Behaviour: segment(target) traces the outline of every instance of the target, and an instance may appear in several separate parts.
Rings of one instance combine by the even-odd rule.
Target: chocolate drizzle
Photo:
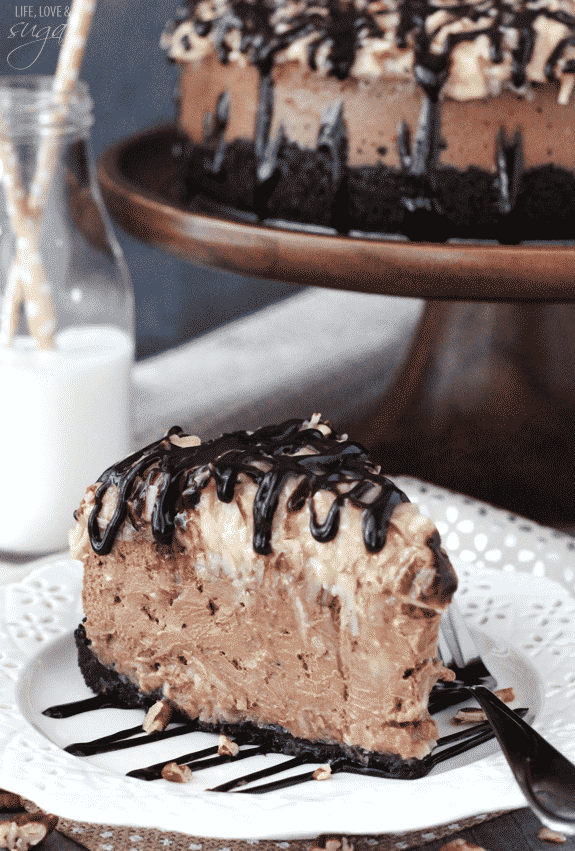
[[[336,192],[342,179],[347,157],[347,150],[344,119],[343,118],[343,101],[339,100],[324,113],[319,129],[317,145],[318,150],[324,149],[329,151],[333,186]]]
[[[383,548],[391,515],[396,505],[409,501],[405,494],[381,473],[362,446],[330,432],[326,437],[317,426],[298,419],[291,419],[279,425],[261,428],[253,432],[238,431],[193,447],[182,448],[172,442],[169,437],[185,435],[180,427],[173,427],[165,437],[106,470],[100,477],[88,523],[91,545],[95,552],[103,555],[109,553],[122,524],[126,521],[135,528],[139,527],[148,489],[152,485],[157,488],[151,521],[153,537],[160,544],[171,544],[179,514],[196,509],[204,489],[212,479],[221,502],[232,502],[240,474],[249,477],[258,487],[253,506],[254,531],[253,548],[259,555],[270,555],[273,520],[280,495],[284,488],[292,488],[287,504],[289,511],[300,511],[309,502],[311,535],[318,541],[330,541],[337,533],[341,508],[347,501],[362,510],[362,533],[366,549],[374,554]],[[333,503],[325,521],[319,525],[314,512],[312,497],[321,490],[334,494]],[[100,531],[99,518],[105,496],[111,489],[117,493],[115,509],[105,529]],[[443,578],[449,584],[450,573]],[[349,489],[339,492],[342,484]]]
[[[265,184],[274,176],[278,163],[278,155],[280,150],[286,139],[284,127],[280,124],[276,136],[268,140],[263,151],[263,155],[257,165],[257,182],[261,185]]]
[[[498,208],[501,216],[508,216],[514,208],[520,186],[520,182],[523,172],[523,141],[521,133],[517,131],[513,139],[509,141],[503,127],[501,128],[497,138],[496,156],[497,172],[496,185],[499,191]]]
[[[440,107],[437,99],[425,94],[419,118],[415,139],[412,147],[409,129],[404,121],[398,134],[398,151],[402,167],[412,179],[412,185],[420,190],[414,197],[404,197],[403,202],[407,210],[412,213],[422,209],[440,214],[441,210],[435,196],[437,176],[436,171],[441,147],[440,132]]]
[[[255,169],[253,191],[255,212],[260,220],[267,218],[269,199],[277,183],[279,176],[277,171],[278,163],[278,155],[285,140],[285,132],[281,123],[275,136],[271,138],[271,128],[273,117],[273,85],[270,71],[260,74],[254,146],[255,152]]]
[[[545,75],[548,80],[552,81],[556,78],[555,69],[568,47],[575,45],[575,34],[574,34],[560,41],[552,52],[545,66]],[[570,59],[563,64],[563,74],[575,74],[575,59]],[[561,20],[558,16],[557,20]]]
[[[268,145],[273,114],[273,85],[270,72],[260,75],[258,98],[258,108],[256,120],[255,137],[254,143],[256,159],[259,162],[264,158],[266,149]]]
[[[218,98],[214,115],[207,113],[204,117],[204,125],[203,140],[205,145],[213,150],[213,158],[205,164],[206,171],[215,176],[220,174],[227,148],[225,134],[229,118],[230,102],[229,94],[225,91]]]
[[[350,230],[347,212],[349,204],[348,199],[348,169],[347,165],[348,145],[344,116],[343,101],[340,100],[327,110],[322,117],[318,134],[317,151],[326,151],[329,157],[331,193],[331,226],[340,233],[346,233]]]

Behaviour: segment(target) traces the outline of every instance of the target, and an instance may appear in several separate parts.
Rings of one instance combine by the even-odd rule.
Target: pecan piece
[[[201,441],[199,437],[191,435],[186,435],[180,436],[175,434],[171,434],[169,439],[171,443],[179,448],[186,448],[195,447],[201,445]]]
[[[541,840],[549,842],[558,843],[562,843],[566,842],[566,837],[562,834],[556,831],[550,829],[546,827],[542,827],[538,832],[537,837]]]
[[[482,847],[471,841],[467,840],[462,837],[458,837],[440,847],[439,851],[486,851]]]
[[[332,775],[331,767],[328,763],[319,767],[314,771],[312,775],[314,779],[319,781],[328,779]]]
[[[515,698],[515,693],[513,687],[508,687],[502,689],[496,690],[494,693],[502,702],[507,703],[511,703]]]
[[[6,790],[0,789],[0,810],[16,810],[22,808],[23,804],[20,796],[14,793],[12,793]]]
[[[463,707],[455,714],[451,720],[451,723],[457,725],[483,722],[487,720],[486,716],[482,709],[471,707]]]
[[[487,718],[482,709],[474,707],[462,707],[451,720],[453,724],[477,723],[487,721]],[[513,687],[508,687],[493,692],[503,703],[511,703],[515,698],[515,693]]]
[[[158,701],[151,706],[146,715],[142,725],[144,732],[151,733],[158,731],[163,731],[167,726],[171,718],[173,710],[171,706],[165,701]]]
[[[324,839],[322,837],[318,837],[318,845],[310,849],[310,851],[354,851],[354,845],[344,836],[338,838],[329,836]],[[322,840],[324,844],[322,845]]]
[[[45,814],[29,814],[25,813],[0,823],[0,848],[4,848],[10,851],[25,851],[41,842],[46,836],[54,830],[58,821],[57,817]]]
[[[186,765],[179,765],[175,762],[170,762],[161,770],[161,776],[168,781],[178,783],[186,783],[191,781],[193,776],[191,769]]]
[[[223,734],[219,735],[218,754],[222,755],[234,757],[239,753],[239,745]]]

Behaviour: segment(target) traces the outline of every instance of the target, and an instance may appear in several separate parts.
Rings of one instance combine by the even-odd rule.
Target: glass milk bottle
[[[0,155],[3,174],[0,189],[0,409],[0,554],[41,554],[65,549],[74,514],[86,489],[109,466],[128,453],[131,447],[130,414],[130,376],[134,353],[134,308],[130,277],[99,192],[90,142],[92,104],[86,84],[79,83],[65,100],[52,91],[52,77],[0,77]]]

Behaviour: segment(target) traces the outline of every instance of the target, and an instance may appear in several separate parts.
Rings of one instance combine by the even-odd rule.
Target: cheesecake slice
[[[252,432],[240,431],[203,443],[176,427],[161,439],[108,469],[88,490],[76,514],[77,525],[70,535],[71,553],[84,564],[83,604],[86,618],[78,634],[81,666],[89,686],[98,692],[122,689],[142,704],[160,698],[205,728],[274,735],[286,753],[317,752],[319,759],[339,753],[365,765],[372,760],[400,776],[411,776],[436,743],[437,728],[427,709],[430,691],[438,679],[452,677],[436,657],[440,617],[456,589],[456,578],[435,527],[381,471],[362,446],[337,433],[316,414],[308,420],[292,420]]]

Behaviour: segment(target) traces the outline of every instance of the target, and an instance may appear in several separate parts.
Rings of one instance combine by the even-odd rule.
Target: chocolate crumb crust
[[[432,767],[429,761],[413,758],[405,759],[394,753],[375,754],[358,747],[352,748],[330,743],[313,742],[293,736],[279,726],[260,727],[249,722],[212,724],[193,719],[194,729],[198,731],[223,734],[244,744],[261,745],[265,751],[305,757],[310,761],[323,763],[332,760],[344,758],[359,771],[397,779],[415,779],[426,775]],[[122,708],[142,708],[146,710],[158,700],[165,699],[160,690],[147,694],[141,691],[123,675],[102,664],[92,651],[83,624],[79,624],[74,634],[78,655],[79,666],[87,686],[97,694],[106,696]]]
[[[303,150],[295,143],[284,143],[278,166],[278,179],[267,201],[267,218],[326,227],[343,234],[402,234],[414,241],[444,242],[449,239],[496,241],[505,245],[552,240],[568,242],[575,240],[575,172],[548,163],[524,171],[519,178],[516,196],[509,212],[502,214],[497,177],[476,166],[460,171],[453,167],[438,167],[435,194],[436,210],[409,210],[404,201],[417,197],[421,183],[406,172],[383,165],[348,167],[346,203],[334,205],[340,214],[335,228],[330,188],[331,182],[326,156],[322,151]],[[204,167],[210,148],[184,141],[173,163],[181,168],[183,189],[176,203],[195,207],[204,200],[198,195],[215,200],[214,213],[241,219],[255,209],[254,193],[249,177],[255,167],[255,155],[250,142],[238,139],[227,145],[221,173],[217,180]]]

